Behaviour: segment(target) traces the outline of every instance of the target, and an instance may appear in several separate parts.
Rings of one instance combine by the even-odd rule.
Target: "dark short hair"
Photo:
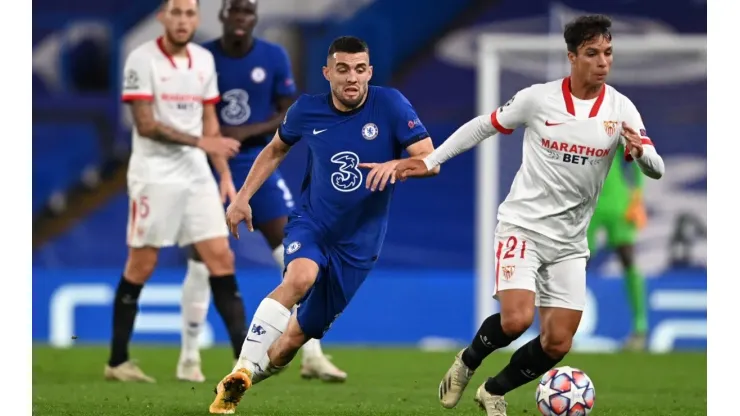
[[[341,36],[343,37],[336,38],[331,44],[328,51],[328,56],[331,56],[335,53],[340,52],[353,54],[356,53],[360,53],[364,52],[369,53],[369,49],[367,43],[361,39],[353,36]]]
[[[590,41],[602,35],[606,40],[611,41],[612,37],[610,30],[612,23],[611,19],[607,16],[603,15],[585,15],[577,18],[566,25],[564,31],[564,38],[567,46],[567,50],[577,54],[577,49],[585,43]]]

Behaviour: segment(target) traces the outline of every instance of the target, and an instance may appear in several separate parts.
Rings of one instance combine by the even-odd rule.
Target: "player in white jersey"
[[[406,160],[397,166],[396,175],[399,180],[421,175],[496,133],[509,134],[520,126],[525,126],[522,163],[506,199],[499,207],[496,234],[496,286],[494,297],[498,299],[501,312],[485,319],[470,346],[459,352],[439,387],[439,399],[444,407],[451,408],[457,404],[474,371],[489,354],[508,345],[526,331],[534,321],[535,306],[539,307],[541,324],[540,335],[516,351],[505,368],[478,388],[475,399],[489,416],[506,416],[506,393],[540,376],[557,364],[569,351],[584,308],[586,289],[586,261],[589,255],[585,234],[601,188],[620,142],[626,145],[625,157],[636,162],[645,175],[658,180],[663,175],[664,165],[647,135],[640,115],[632,102],[605,82],[612,63],[611,22],[607,16],[582,16],[566,26],[564,35],[571,67],[571,75],[564,79],[525,88],[492,114],[475,118],[461,127],[424,161]]]
[[[128,345],[134,325],[139,294],[154,270],[160,247],[193,245],[208,267],[215,305],[225,322],[238,356],[246,331],[244,308],[234,276],[234,257],[229,246],[223,203],[226,197],[232,198],[236,194],[226,160],[239,150],[239,141],[220,136],[215,104],[219,99],[213,55],[198,45],[190,43],[198,23],[199,12],[197,0],[169,0],[163,2],[158,17],[165,29],[164,35],[133,50],[127,58],[124,71],[123,101],[131,106],[134,121],[132,153],[128,173],[128,190],[131,202],[128,229],[128,259],[115,296],[113,318],[113,332],[110,358],[105,368],[105,378],[123,381],[154,381],[129,360]],[[207,155],[221,175],[220,190],[210,171]]]

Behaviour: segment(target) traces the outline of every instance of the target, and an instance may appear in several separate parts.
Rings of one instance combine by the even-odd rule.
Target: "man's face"
[[[257,23],[257,0],[225,0],[222,11],[221,19],[224,34],[236,37],[245,37],[251,35]]]
[[[177,46],[184,46],[192,40],[199,23],[199,12],[198,5],[196,0],[170,0],[167,4],[163,6],[159,13],[158,18],[165,28],[166,35],[171,43]]]
[[[368,83],[372,76],[372,67],[369,63],[369,56],[367,52],[355,53],[351,54],[342,52],[337,52],[328,58],[327,65],[323,69],[324,76],[329,81],[331,90],[334,96],[346,107],[350,109],[355,108],[360,105],[367,93],[368,87]]]
[[[568,56],[571,63],[573,71],[580,79],[584,79],[589,85],[600,85],[604,84],[609,73],[613,59],[611,42],[603,36],[598,36],[578,47],[577,54],[568,51]]]

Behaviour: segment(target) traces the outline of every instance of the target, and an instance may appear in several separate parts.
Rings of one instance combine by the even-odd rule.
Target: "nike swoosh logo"
[[[550,122],[549,120],[545,122],[545,125],[548,126],[555,126],[563,124],[565,124],[561,122],[557,123]]]
[[[246,336],[246,341],[261,343],[259,340],[251,339],[247,337]]]
[[[317,135],[321,133],[326,131],[328,129],[318,130],[314,129],[313,132],[314,135]]]

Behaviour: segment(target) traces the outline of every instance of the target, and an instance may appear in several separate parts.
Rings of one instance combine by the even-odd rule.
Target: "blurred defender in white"
[[[234,257],[229,246],[222,199],[236,195],[226,160],[239,150],[239,141],[220,136],[215,104],[219,100],[213,54],[190,42],[200,19],[197,0],[169,0],[163,2],[158,17],[165,29],[164,36],[137,47],[127,58],[124,71],[123,101],[131,105],[135,126],[133,133],[133,146],[128,173],[128,191],[131,201],[128,228],[128,259],[116,293],[113,316],[113,333],[110,359],[104,370],[106,379],[125,381],[154,381],[129,360],[128,347],[137,311],[138,298],[143,286],[154,271],[160,247],[193,244],[208,267],[214,302],[228,329],[238,356],[246,332],[244,309],[234,274]],[[221,175],[220,191],[210,171],[207,154]],[[184,368],[177,371],[187,373]]]
[[[644,174],[657,180],[664,174],[664,163],[649,138],[640,115],[631,101],[605,82],[612,63],[611,22],[605,15],[581,16],[567,25],[564,34],[572,74],[566,78],[525,88],[492,114],[478,117],[465,124],[423,161],[408,159],[397,165],[396,175],[399,180],[421,175],[497,133],[506,135],[524,125],[523,161],[506,199],[499,207],[496,234],[496,281],[494,297],[499,301],[501,312],[486,318],[470,345],[459,353],[439,386],[439,397],[443,407],[452,408],[457,404],[473,373],[490,353],[508,345],[526,331],[533,322],[536,305],[540,309],[541,334],[513,354],[510,363],[497,375],[488,379],[476,392],[476,400],[489,416],[506,416],[506,393],[540,376],[560,362],[569,351],[584,308],[586,289],[586,262],[589,256],[586,232],[605,178],[621,141],[627,148],[624,157],[637,163]]]

